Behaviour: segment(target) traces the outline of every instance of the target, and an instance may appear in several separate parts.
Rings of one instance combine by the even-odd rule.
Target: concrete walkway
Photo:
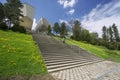
[[[51,73],[56,80],[120,80],[120,69],[118,69],[118,70],[114,72],[114,71],[110,73],[107,72],[112,71],[110,70],[114,69],[118,67],[120,67],[120,64],[109,61],[104,61],[100,62],[87,65],[82,66],[69,69],[63,70],[56,72]],[[108,73],[108,74],[105,75],[105,73]],[[103,76],[104,74],[105,76]],[[99,78],[100,77],[102,78]]]

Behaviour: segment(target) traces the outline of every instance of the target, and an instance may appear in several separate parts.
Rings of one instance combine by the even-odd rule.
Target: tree
[[[106,47],[108,46],[109,38],[109,28],[108,28],[105,26],[103,26],[102,31],[103,32],[102,36],[103,42],[103,46],[107,46]]]
[[[4,6],[0,1],[0,29],[5,30],[7,30],[7,26],[5,22],[4,23],[5,15],[4,10]]]
[[[96,32],[94,32],[90,34],[91,36],[91,43],[95,45],[97,44],[98,46],[98,33]]]
[[[114,35],[116,42],[120,41],[119,40],[119,33],[116,25],[114,24],[113,23],[112,27]]]
[[[5,18],[4,11],[4,6],[0,1],[0,24],[3,23],[3,19]]]
[[[103,32],[102,37],[104,41],[107,41],[107,30],[106,26],[103,26],[102,30]]]
[[[48,33],[46,34],[51,35],[51,33],[52,29],[50,25],[48,27]]]
[[[60,35],[63,39],[63,43],[65,43],[65,39],[68,32],[68,30],[67,30],[65,22],[62,22],[61,24],[60,31]]]
[[[79,40],[83,41],[90,42],[91,39],[89,31],[86,29],[82,29],[80,34],[80,38],[82,39]]]
[[[65,37],[67,34],[68,30],[67,30],[65,22],[62,22],[61,25],[60,30],[60,34],[62,38],[66,38]]]
[[[73,34],[73,39],[78,40],[80,40],[80,36],[81,28],[81,24],[77,19],[74,23],[73,30],[72,28]]]
[[[60,33],[60,28],[58,23],[56,22],[54,25],[53,30],[56,34]]]
[[[69,22],[68,20],[69,26],[73,28],[75,20],[73,19],[72,18]]]
[[[110,25],[109,30],[110,42],[113,42],[113,31],[111,26]]]
[[[24,16],[22,14],[21,8],[23,7],[23,6],[20,0],[7,0],[7,3],[5,3],[5,15],[7,19],[8,27],[9,29],[13,23],[13,25],[18,25],[20,20],[20,17]]]

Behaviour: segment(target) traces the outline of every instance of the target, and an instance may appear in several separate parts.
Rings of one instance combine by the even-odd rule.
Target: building
[[[23,6],[23,8],[21,9],[23,13],[22,13],[24,17],[21,18],[22,20],[20,23],[21,26],[24,26],[27,31],[30,31],[32,27],[34,15],[34,11],[35,13],[33,6],[30,5],[26,3],[24,3]]]
[[[40,19],[37,24],[35,30],[37,32],[46,32],[48,30],[48,26],[51,25],[48,21],[48,20],[44,18],[40,18]]]

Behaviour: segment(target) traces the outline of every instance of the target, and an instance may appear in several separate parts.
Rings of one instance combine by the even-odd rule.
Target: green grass
[[[110,60],[120,62],[120,51],[116,50],[109,50],[102,46],[97,46],[86,43],[85,42],[77,41],[70,39],[66,39],[66,43],[69,45],[75,45],[80,47],[93,54],[101,58],[106,60]],[[60,38],[56,37],[55,38],[60,40]]]
[[[36,74],[47,74],[47,70],[41,55],[39,50],[37,46],[33,40],[31,35],[25,34],[17,33],[10,31],[1,31],[0,29],[0,76],[6,76],[4,77],[8,76],[7,77],[14,75],[21,75],[26,76],[24,75],[28,76]]]

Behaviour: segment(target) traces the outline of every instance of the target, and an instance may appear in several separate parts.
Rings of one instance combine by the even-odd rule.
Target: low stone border
[[[19,75],[15,76],[12,76],[8,78],[2,77],[0,77],[0,80],[56,80],[49,74],[45,75],[34,75],[29,77],[27,76],[23,76]]]

